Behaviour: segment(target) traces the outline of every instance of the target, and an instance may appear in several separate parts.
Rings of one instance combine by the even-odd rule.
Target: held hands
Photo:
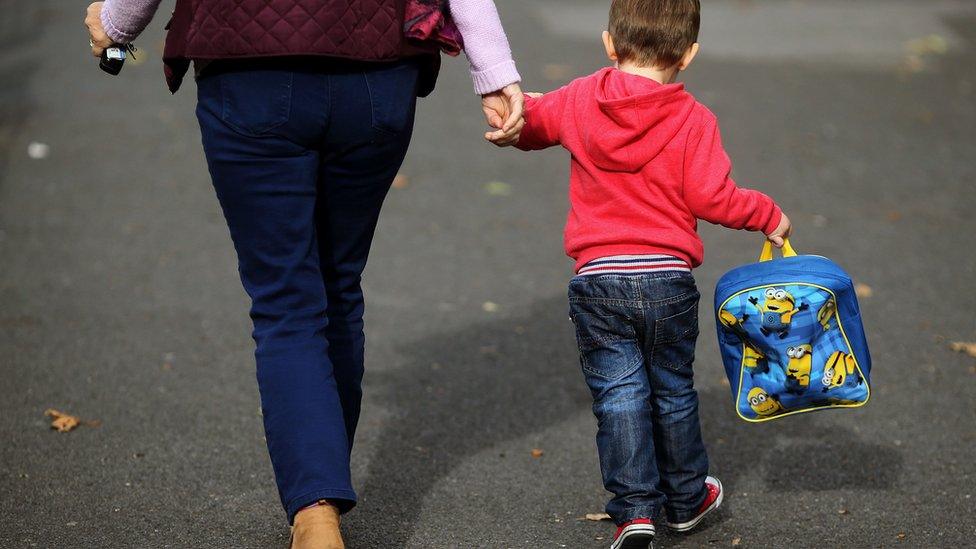
[[[784,239],[789,238],[792,233],[792,225],[790,220],[786,214],[782,213],[781,219],[778,225],[774,231],[767,235],[767,239],[777,248],[782,248],[784,244]]]
[[[112,45],[113,41],[106,34],[101,21],[101,13],[104,2],[99,1],[88,5],[85,21],[90,37],[90,41],[92,49],[92,54],[96,57],[100,57],[104,50]]]
[[[523,113],[524,109],[524,96],[518,83],[507,86],[499,90],[482,96],[482,106],[488,125],[497,130],[485,133],[485,139],[500,147],[512,146],[518,142],[519,135],[524,125]]]

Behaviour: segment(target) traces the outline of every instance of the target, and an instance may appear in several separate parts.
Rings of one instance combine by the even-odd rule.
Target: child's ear
[[[603,43],[605,47],[606,53],[609,59],[614,62],[618,62],[618,56],[615,49],[612,37],[607,30],[602,32],[602,37]]]
[[[683,56],[678,65],[678,70],[681,71],[685,70],[692,62],[696,56],[699,51],[699,43],[695,42],[687,49]]]

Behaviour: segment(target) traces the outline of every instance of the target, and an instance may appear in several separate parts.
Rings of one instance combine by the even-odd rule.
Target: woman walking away
[[[177,0],[164,52],[168,85],[175,93],[192,61],[198,89],[197,113],[210,174],[238,256],[241,279],[251,302],[257,372],[267,443],[282,504],[293,527],[293,548],[340,548],[339,515],[355,506],[357,498],[350,479],[350,455],[360,411],[364,351],[363,294],[360,284],[381,206],[405,155],[413,128],[416,98],[431,92],[439,68],[438,39],[408,41],[404,36],[404,0],[240,0],[229,10],[222,0]],[[517,70],[492,0],[451,0],[449,10],[465,44],[476,92],[483,95],[483,108],[496,142],[514,140],[521,126],[522,97]],[[90,4],[87,20],[95,56],[111,45],[131,43],[151,20],[161,0],[109,0]],[[411,0],[411,15],[438,0]],[[443,34],[452,28],[449,20],[430,27]]]

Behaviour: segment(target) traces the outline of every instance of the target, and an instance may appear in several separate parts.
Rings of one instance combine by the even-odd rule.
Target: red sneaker
[[[648,549],[652,544],[655,533],[654,523],[651,519],[643,518],[638,518],[625,523],[619,526],[613,540],[610,549]]]
[[[666,522],[667,526],[676,531],[681,532],[689,531],[701,522],[704,517],[712,511],[720,507],[723,500],[723,489],[720,481],[716,478],[707,475],[705,482],[705,487],[707,491],[706,497],[696,516],[686,522],[676,523]]]

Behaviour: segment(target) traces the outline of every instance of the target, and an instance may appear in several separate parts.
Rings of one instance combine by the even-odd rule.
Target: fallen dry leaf
[[[849,512],[847,509],[839,509],[838,512],[838,514],[842,515],[846,515],[850,513]]]
[[[924,71],[926,67],[926,60],[933,55],[943,55],[947,53],[948,49],[948,42],[941,36],[933,34],[928,36],[911,40],[905,43],[905,49],[906,53],[901,64],[898,68],[898,72],[903,77]]]
[[[396,189],[403,189],[409,186],[409,179],[406,175],[398,173],[393,180],[392,187]]]
[[[912,39],[905,43],[905,49],[911,53],[917,55],[935,54],[940,55],[947,53],[948,49],[948,44],[945,38],[939,35],[933,34],[920,38]]]
[[[539,458],[543,456],[544,452],[543,450],[538,448],[535,448],[531,450],[531,456],[534,458]]]
[[[51,428],[55,429],[60,432],[68,432],[78,427],[81,423],[80,419],[74,416],[52,409],[47,409],[45,412],[45,416],[52,418]]]
[[[485,185],[485,192],[492,196],[510,196],[512,192],[511,185],[507,183],[499,181],[491,181]]]
[[[901,532],[896,535],[898,540],[903,540],[907,537],[906,533],[902,532]]]
[[[873,289],[866,284],[861,283],[857,283],[855,286],[855,292],[858,297],[867,298],[872,297],[873,293]]]
[[[892,210],[887,213],[886,218],[887,216],[888,221],[893,222],[897,222],[901,220],[903,216],[901,212],[894,210]]]
[[[741,543],[741,537],[736,537],[732,539],[732,546],[739,546]]]
[[[957,352],[964,353],[976,358],[976,342],[950,342],[950,349]]]
[[[584,520],[591,521],[602,521],[611,520],[611,517],[606,513],[587,513],[583,518]]]

